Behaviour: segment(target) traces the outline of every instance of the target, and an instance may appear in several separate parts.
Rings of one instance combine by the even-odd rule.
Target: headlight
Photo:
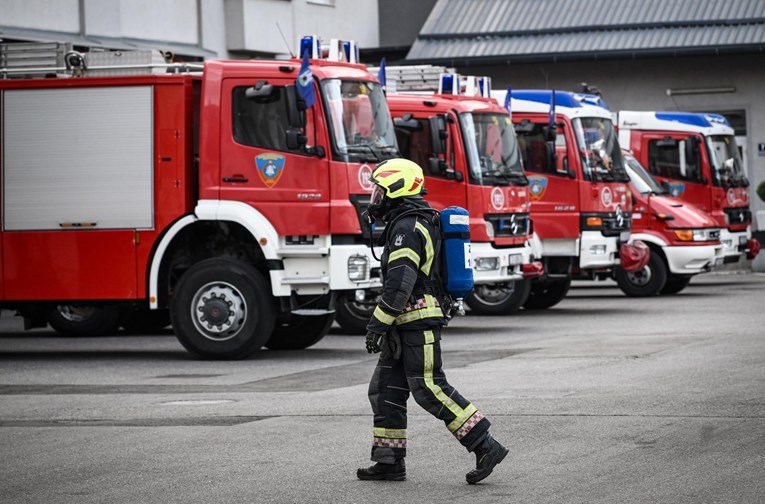
[[[510,254],[508,260],[509,258],[509,264],[513,266],[521,264],[523,259],[521,254]]]
[[[714,230],[702,229],[675,229],[674,233],[676,237],[679,241],[711,241],[717,239],[712,237]]]
[[[499,257],[484,257],[475,259],[474,266],[475,270],[480,271],[484,271],[499,270]]]
[[[348,258],[348,277],[350,281],[359,282],[368,279],[369,273],[369,261],[367,257],[359,255],[355,255]]]
[[[605,255],[606,253],[606,246],[604,245],[595,245],[590,247],[590,255]]]

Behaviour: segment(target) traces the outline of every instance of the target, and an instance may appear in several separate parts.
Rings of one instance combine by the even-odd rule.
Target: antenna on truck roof
[[[288,49],[289,55],[290,53],[291,58],[295,58],[295,54],[292,53],[291,48],[282,31],[278,22],[276,22],[277,29],[278,29],[284,42]]]

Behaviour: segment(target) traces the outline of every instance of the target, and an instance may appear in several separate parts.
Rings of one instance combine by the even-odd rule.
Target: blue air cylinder
[[[444,263],[443,279],[446,290],[453,298],[463,298],[471,292],[474,285],[470,238],[469,215],[467,210],[461,207],[453,206],[445,209],[440,213],[441,227],[443,237],[442,250],[444,257]]]

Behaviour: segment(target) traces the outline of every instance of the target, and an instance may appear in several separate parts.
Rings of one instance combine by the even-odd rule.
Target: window
[[[682,140],[668,138],[661,140],[650,140],[648,144],[649,171],[654,175],[671,179],[696,182],[702,181],[699,159],[698,142],[694,137]]]
[[[428,176],[442,176],[442,173],[432,173],[429,169],[429,160],[433,155],[433,150],[431,144],[430,126],[427,120],[420,119],[416,121],[420,126],[416,129],[395,128],[396,136],[402,157],[413,161],[423,168]]]
[[[558,129],[555,141],[555,149],[557,156],[557,161],[556,165],[549,165],[547,153],[547,143],[545,138],[544,129],[548,125],[537,124],[520,126],[516,131],[518,138],[518,144],[525,170],[532,172],[557,175],[567,175],[567,146],[566,137],[562,129]]]
[[[286,88],[282,86],[275,86],[273,94],[267,98],[254,100],[246,98],[246,91],[248,87],[242,86],[234,88],[232,105],[233,113],[233,134],[236,142],[244,145],[272,150],[283,151],[305,154],[305,149],[301,148],[293,149],[287,149],[287,130],[298,128],[289,127]]]

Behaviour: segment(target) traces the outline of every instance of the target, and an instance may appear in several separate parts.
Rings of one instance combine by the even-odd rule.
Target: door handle
[[[237,183],[244,183],[248,182],[249,179],[245,177],[239,176],[236,176],[232,177],[224,177],[223,180],[224,182]]]

